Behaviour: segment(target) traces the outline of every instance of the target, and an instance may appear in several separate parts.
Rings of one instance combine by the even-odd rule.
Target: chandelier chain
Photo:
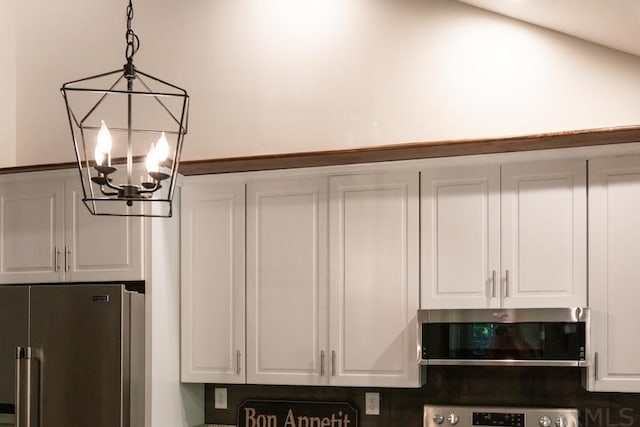
[[[132,0],[129,0],[129,3],[127,7],[127,29],[125,37],[127,46],[125,54],[127,62],[131,64],[134,56],[138,50],[140,44],[138,36],[135,33],[132,28],[132,22],[134,15]]]

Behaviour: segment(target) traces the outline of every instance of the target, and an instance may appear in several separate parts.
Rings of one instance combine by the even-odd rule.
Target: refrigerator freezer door
[[[0,286],[0,420],[7,421],[15,420],[16,368],[16,348],[19,346],[24,348],[28,345],[29,333],[28,311],[29,303],[29,286]]]
[[[74,286],[49,285],[31,287],[31,347],[33,351],[32,419],[39,421],[34,424],[40,427],[128,427],[123,423],[122,356],[122,321],[123,287],[119,285],[93,286]]]

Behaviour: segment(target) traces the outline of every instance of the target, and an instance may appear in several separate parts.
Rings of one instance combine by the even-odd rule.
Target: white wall
[[[512,135],[637,124],[640,107],[640,59],[448,0],[397,0],[393,1],[295,0],[136,0],[134,26],[143,43],[135,61],[140,69],[188,89],[191,96],[190,126],[182,159],[193,159],[345,148],[407,142]],[[59,88],[63,82],[120,67],[124,60],[125,1],[115,2],[76,0],[22,0],[18,3],[17,36],[18,97],[17,120],[17,164],[31,164],[74,160]]]
[[[145,290],[146,306],[146,348],[152,350],[146,354],[147,391],[146,420],[146,427],[189,427],[204,424],[204,384],[180,384],[180,273],[179,262],[180,222],[179,209],[175,209],[173,218],[162,218],[146,219],[146,237],[147,265]],[[179,194],[174,198],[174,203],[179,207],[180,199]]]
[[[0,167],[6,167],[15,165],[16,161],[15,141],[16,117],[16,43],[15,38],[16,34],[15,27],[16,0],[1,0],[0,5]]]

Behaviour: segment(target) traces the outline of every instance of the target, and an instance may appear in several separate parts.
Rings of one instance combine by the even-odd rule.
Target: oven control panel
[[[578,420],[578,410],[574,408],[526,408],[492,407],[455,406],[437,405],[424,405],[423,427],[548,427],[579,427]]]

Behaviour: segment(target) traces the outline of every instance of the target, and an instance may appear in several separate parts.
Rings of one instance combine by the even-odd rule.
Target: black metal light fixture
[[[61,89],[67,110],[83,191],[83,202],[93,215],[103,215],[168,217],[172,216],[172,202],[182,147],[187,128],[189,98],[185,90],[138,70],[133,63],[133,58],[139,48],[139,39],[131,27],[134,14],[132,1],[128,0],[125,60],[124,68],[65,83]]]

